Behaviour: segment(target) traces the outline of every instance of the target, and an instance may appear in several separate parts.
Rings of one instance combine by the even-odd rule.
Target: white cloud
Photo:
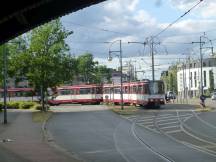
[[[136,10],[136,8],[139,2],[139,0],[115,0],[115,1],[113,0],[112,1],[108,1],[106,4],[105,2],[104,9],[112,13],[119,13],[127,11],[132,12],[135,10]]]
[[[193,15],[197,17],[201,16],[203,18],[211,18],[216,16],[216,12],[215,7],[216,9],[216,4],[215,0],[203,0],[193,11]],[[172,3],[173,8],[175,8],[182,11],[186,11],[199,2],[199,0],[170,0],[171,5]]]
[[[143,23],[148,26],[151,26],[156,24],[156,19],[154,18],[148,13],[144,10],[139,10],[139,12],[138,10],[134,16],[134,20],[140,23]]]
[[[216,16],[216,2],[212,2],[208,3],[201,11],[201,15],[205,18],[209,18],[214,17]]]

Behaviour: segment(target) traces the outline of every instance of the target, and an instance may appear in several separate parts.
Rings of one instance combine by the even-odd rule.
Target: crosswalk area
[[[137,125],[144,127],[158,133],[162,132],[168,134],[177,133],[182,131],[181,128],[181,123],[185,120],[193,116],[193,114],[191,113],[177,114],[179,113],[165,113],[167,114],[156,115],[158,114],[152,115],[136,115],[124,117],[127,119],[133,122],[136,122]]]

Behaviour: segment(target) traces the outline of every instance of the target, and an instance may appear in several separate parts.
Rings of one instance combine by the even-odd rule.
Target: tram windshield
[[[161,81],[153,81],[155,82],[151,81],[150,84],[150,90],[151,94],[164,94],[164,83]]]

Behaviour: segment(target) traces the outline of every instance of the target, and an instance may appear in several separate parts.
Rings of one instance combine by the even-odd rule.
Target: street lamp
[[[122,111],[124,109],[123,102],[123,80],[122,76],[123,78],[122,74],[123,76],[122,69],[122,42],[121,40],[117,40],[113,42],[112,41],[109,47],[109,52],[108,61],[112,61],[112,55],[110,54],[115,53],[117,53],[118,51],[119,55],[120,71],[120,91],[121,103],[121,107]],[[115,51],[111,50],[110,50],[113,44],[119,41],[119,46],[120,44],[119,48],[121,49]]]
[[[4,92],[3,90],[4,96],[4,119],[3,123],[6,124],[8,123],[7,116],[7,59],[6,48],[6,44],[4,44],[2,49],[3,55],[3,62],[4,60],[3,69],[4,69],[3,72],[3,82]],[[20,42],[8,42],[10,43],[19,44],[19,49],[20,47]]]

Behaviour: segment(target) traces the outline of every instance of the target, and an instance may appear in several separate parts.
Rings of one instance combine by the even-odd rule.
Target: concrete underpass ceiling
[[[38,26],[51,20],[64,15],[84,8],[104,1],[106,0],[16,0],[18,1],[10,0],[4,0],[1,2],[0,17],[0,44],[4,43],[11,39],[32,29],[33,28]]]

